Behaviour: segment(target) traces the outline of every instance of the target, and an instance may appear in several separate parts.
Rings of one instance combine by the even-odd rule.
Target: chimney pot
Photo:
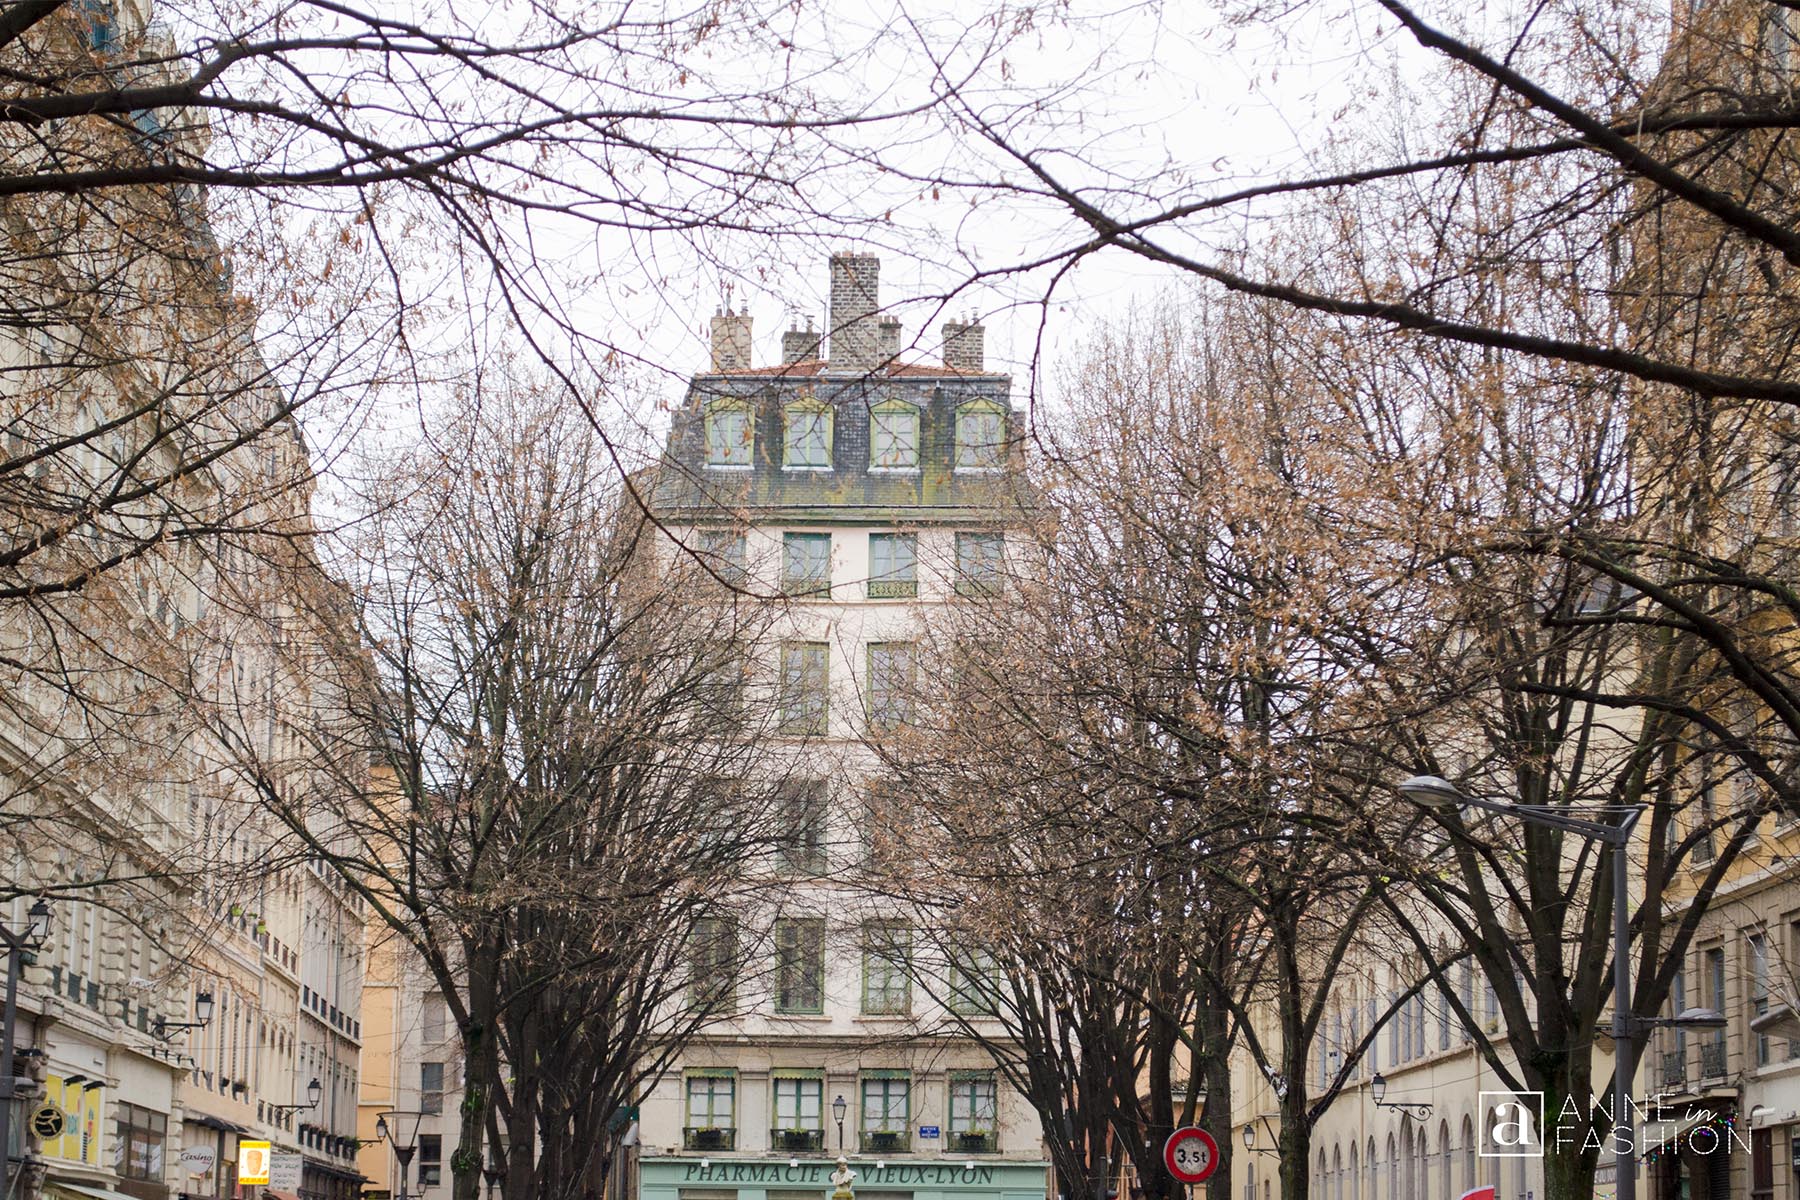
[[[834,370],[861,373],[870,372],[882,359],[880,352],[880,331],[874,319],[879,307],[879,283],[880,261],[877,256],[851,253],[833,254],[829,261],[830,276],[828,328],[830,340],[830,363]]]
[[[745,310],[734,314],[727,308],[723,312],[713,317],[711,324],[711,369],[714,374],[750,370],[752,354],[752,319]]]
[[[984,374],[984,328],[971,314],[967,322],[949,321],[941,327],[944,363],[950,369],[969,374]]]

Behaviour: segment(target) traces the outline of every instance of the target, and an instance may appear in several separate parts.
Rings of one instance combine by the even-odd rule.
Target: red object
[[[1492,1185],[1476,1188],[1462,1194],[1459,1200],[1496,1200],[1496,1188]]]
[[[1183,1127],[1174,1131],[1166,1141],[1163,1153],[1164,1163],[1171,1176],[1180,1182],[1194,1184],[1205,1182],[1217,1169],[1220,1156],[1216,1142],[1207,1132],[1196,1127]],[[1491,1187],[1487,1200],[1494,1200]]]

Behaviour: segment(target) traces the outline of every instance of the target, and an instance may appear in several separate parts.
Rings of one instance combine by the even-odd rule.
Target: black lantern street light
[[[51,909],[41,896],[28,910],[26,928],[21,934],[0,926],[0,943],[4,944],[7,961],[3,1016],[0,1031],[0,1196],[10,1196],[12,1192],[9,1156],[5,1148],[10,1145],[12,1109],[19,1083],[15,1073],[15,1039],[17,987],[25,957],[41,948],[49,936]]]
[[[399,1164],[399,1177],[398,1200],[407,1200],[408,1173],[411,1161],[416,1149],[419,1127],[424,1115],[422,1111],[391,1110],[378,1114],[376,1130],[378,1138],[388,1142]]]
[[[1433,1109],[1429,1103],[1419,1102],[1389,1102],[1385,1100],[1386,1080],[1380,1073],[1376,1073],[1371,1080],[1370,1087],[1372,1099],[1377,1107],[1400,1111],[1417,1120],[1422,1121],[1429,1117]]]
[[[847,1103],[842,1094],[838,1094],[831,1103],[831,1110],[837,1126],[838,1138],[838,1148],[841,1154],[844,1148],[844,1127],[847,1110]]]
[[[170,1022],[159,1016],[152,1031],[152,1035],[160,1041],[168,1041],[172,1039],[174,1032],[202,1028],[210,1023],[214,1010],[214,997],[210,991],[201,991],[196,993],[193,1005],[193,1014],[196,1020],[181,1022]]]
[[[306,1091],[307,1103],[285,1104],[273,1104],[266,1106],[273,1112],[283,1115],[287,1113],[315,1109],[319,1106],[322,1096],[322,1086],[320,1080],[315,1077],[308,1083]]]
[[[1258,1148],[1256,1144],[1257,1138],[1253,1122],[1246,1122],[1241,1131],[1242,1140],[1246,1151],[1266,1155],[1279,1156],[1279,1151],[1275,1149]]]

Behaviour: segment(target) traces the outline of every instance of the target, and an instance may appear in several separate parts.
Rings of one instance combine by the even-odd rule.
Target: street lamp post
[[[51,909],[41,896],[29,909],[27,929],[19,934],[0,925],[0,942],[5,945],[7,960],[4,1007],[0,1030],[0,1197],[10,1198],[12,1183],[10,1146],[12,1105],[17,1094],[19,1082],[15,1075],[15,1029],[17,1010],[17,986],[25,955],[41,948],[49,934]],[[20,1166],[24,1166],[24,1153],[20,1154]]]
[[[831,1105],[832,1114],[836,1122],[838,1135],[838,1148],[841,1154],[844,1149],[844,1127],[847,1110],[847,1102],[842,1095],[838,1094],[834,1099]]]
[[[286,1104],[268,1104],[267,1108],[281,1115],[291,1112],[305,1111],[317,1108],[322,1098],[322,1084],[316,1076],[309,1083],[306,1090],[307,1098],[306,1103]]]
[[[151,1032],[156,1039],[167,1042],[173,1038],[174,1032],[202,1028],[209,1024],[214,1011],[214,997],[210,991],[200,991],[194,996],[193,1013],[196,1019],[192,1021],[172,1022],[159,1016]]]
[[[419,1126],[425,1114],[421,1111],[390,1110],[379,1114],[376,1129],[378,1138],[388,1141],[399,1164],[399,1179],[398,1200],[407,1200],[407,1178],[411,1160],[416,1149]]]
[[[1378,1071],[1372,1078],[1370,1084],[1370,1094],[1376,1107],[1400,1111],[1416,1120],[1423,1122],[1430,1116],[1433,1110],[1428,1102],[1385,1101],[1386,1079]]]
[[[1613,880],[1614,1008],[1611,1029],[1615,1047],[1615,1068],[1613,1092],[1615,1200],[1636,1200],[1635,1119],[1629,1103],[1629,1086],[1636,1069],[1636,1039],[1640,1031],[1630,1012],[1628,857],[1627,846],[1643,809],[1631,805],[1609,810],[1620,814],[1616,822],[1595,821],[1569,816],[1557,806],[1505,804],[1468,796],[1438,776],[1414,776],[1397,785],[1402,795],[1424,807],[1445,811],[1466,807],[1515,816],[1526,822],[1571,833],[1606,844],[1612,851]]]

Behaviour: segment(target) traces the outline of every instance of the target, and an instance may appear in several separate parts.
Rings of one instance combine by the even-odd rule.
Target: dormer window
[[[784,465],[789,468],[827,468],[831,467],[832,408],[816,400],[802,399],[788,404],[785,411]]]
[[[754,446],[754,425],[752,407],[746,402],[734,400],[715,400],[707,406],[703,422],[706,447],[706,461],[709,466],[751,466]]]
[[[989,401],[975,401],[957,408],[955,423],[955,464],[957,470],[994,470],[1002,467],[1006,432],[1006,409],[999,404]]]
[[[887,400],[874,405],[870,415],[870,467],[877,469],[914,469],[918,468],[920,417],[918,408],[899,400]]]

